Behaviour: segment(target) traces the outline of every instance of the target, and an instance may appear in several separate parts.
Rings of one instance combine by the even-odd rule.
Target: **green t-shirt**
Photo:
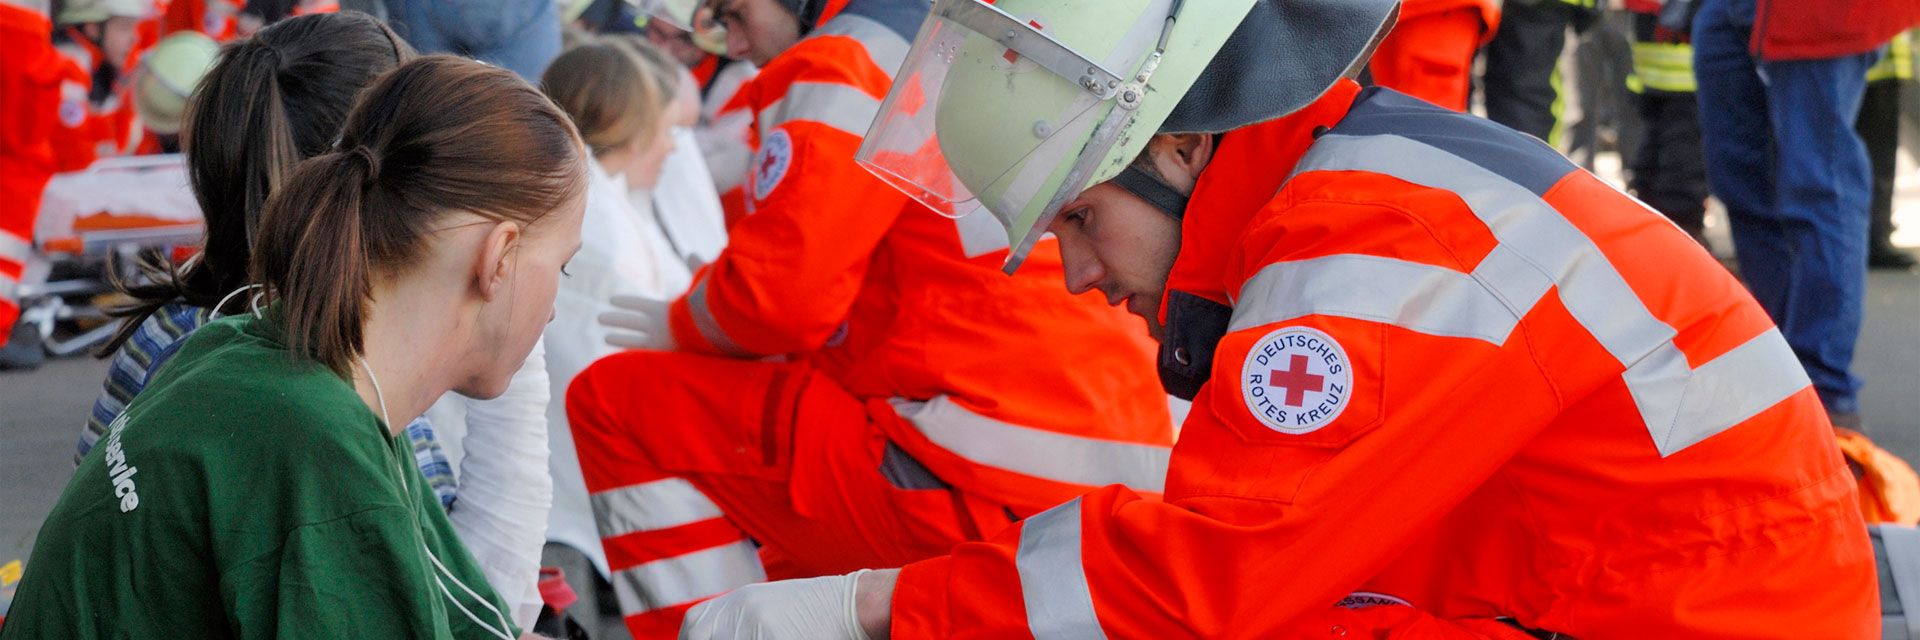
[[[409,443],[392,435],[347,382],[324,367],[292,357],[271,314],[266,321],[243,316],[216,321],[196,332],[81,464],[41,531],[0,638],[495,638],[517,635],[502,603],[459,540],[411,458]],[[492,626],[492,632],[471,620],[461,607]]]

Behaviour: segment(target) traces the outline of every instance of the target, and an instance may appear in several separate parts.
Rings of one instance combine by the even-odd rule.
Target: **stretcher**
[[[102,301],[115,291],[115,282],[143,283],[138,265],[140,257],[155,252],[178,261],[195,251],[205,228],[191,189],[183,158],[180,154],[104,158],[82,171],[55,175],[46,188],[34,230],[34,253],[29,259],[20,290],[21,314],[18,323],[33,330],[14,333],[31,343],[18,348],[43,350],[48,356],[66,356],[92,348],[112,336],[117,324],[108,317]]]

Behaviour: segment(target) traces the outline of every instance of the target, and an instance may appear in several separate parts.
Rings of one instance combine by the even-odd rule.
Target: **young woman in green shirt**
[[[119,419],[79,468],[43,527],[0,638],[204,637],[515,638],[520,633],[451,529],[398,430],[448,390],[483,399],[500,394],[550,319],[559,273],[579,244],[586,166],[583,146],[566,116],[511,72],[463,59],[432,55],[406,63],[366,90],[350,115],[335,150],[305,161],[269,200],[260,224],[251,275],[262,287],[258,311],[214,321],[195,333]]]

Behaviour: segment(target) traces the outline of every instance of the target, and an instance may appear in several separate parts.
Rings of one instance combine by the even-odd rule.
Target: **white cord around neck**
[[[438,573],[434,578],[445,597],[470,620],[493,635],[504,640],[512,640],[511,627],[503,613],[485,598],[476,593],[458,577],[445,567],[422,538],[421,543],[423,550]],[[495,628],[480,618],[460,602],[459,598],[451,591],[441,579],[441,574],[451,579],[459,587],[496,616],[500,624],[500,628]],[[392,429],[392,423],[380,384],[367,359],[361,355],[359,363],[366,374],[375,394],[384,428]],[[408,471],[402,464],[396,467],[400,474],[402,485],[402,498],[411,508],[413,504]],[[414,523],[419,528],[417,516]]]
[[[239,288],[227,294],[210,310],[210,318],[215,319],[225,316],[221,312],[225,305],[236,296],[251,290],[260,289],[254,295],[250,297],[249,304],[253,315],[257,318],[262,316],[261,309],[259,303],[265,291],[265,287],[258,284],[251,284]]]

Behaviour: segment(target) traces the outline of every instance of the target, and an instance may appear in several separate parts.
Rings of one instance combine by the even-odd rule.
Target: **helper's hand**
[[[851,574],[749,585],[693,607],[688,613],[679,636],[681,640],[870,640],[860,627],[855,609],[855,592],[860,576],[868,571],[862,570]]]
[[[601,313],[597,319],[600,324],[610,329],[605,341],[610,345],[622,348],[665,351],[675,349],[675,344],[669,324],[669,309],[672,301],[635,296],[615,295],[608,302],[617,310]]]

